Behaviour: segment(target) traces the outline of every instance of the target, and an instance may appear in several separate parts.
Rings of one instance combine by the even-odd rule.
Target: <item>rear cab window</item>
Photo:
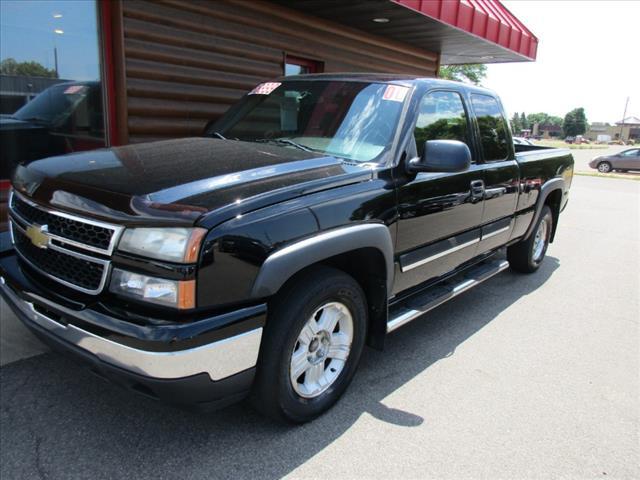
[[[507,123],[500,105],[495,98],[487,95],[477,94],[471,95],[471,102],[477,121],[479,132],[479,138],[484,160],[487,162],[507,160],[510,153],[508,129]]]

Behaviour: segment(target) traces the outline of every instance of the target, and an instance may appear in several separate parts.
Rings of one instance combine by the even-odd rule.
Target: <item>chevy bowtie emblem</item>
[[[47,225],[39,226],[41,225],[32,225],[26,228],[26,233],[27,237],[31,240],[32,244],[39,248],[47,249],[50,236],[47,235],[48,229]]]

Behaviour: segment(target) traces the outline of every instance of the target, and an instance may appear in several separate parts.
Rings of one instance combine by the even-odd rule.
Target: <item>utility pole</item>
[[[63,35],[64,31],[60,28],[55,27],[56,22],[54,21],[60,19],[64,16],[60,13],[54,13],[52,16],[54,20],[53,38],[54,54],[54,58],[55,72],[56,78],[60,78],[59,74],[58,65],[58,55],[57,48],[56,35]]]
[[[623,141],[623,132],[625,119],[626,117],[627,109],[629,101],[629,97],[627,97],[626,101],[623,115],[621,125],[620,136],[620,140]]]
[[[58,61],[57,48],[58,47],[54,46],[54,58],[55,72],[56,78],[59,78],[58,65]]]

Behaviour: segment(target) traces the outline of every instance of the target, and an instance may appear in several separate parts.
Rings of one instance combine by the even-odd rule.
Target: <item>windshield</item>
[[[74,110],[77,105],[86,97],[89,90],[89,86],[78,84],[67,84],[54,85],[45,90],[38,95],[31,101],[15,112],[11,117],[21,120],[28,121],[39,122],[54,126],[64,121]]]
[[[373,83],[338,81],[293,81],[262,83],[246,96],[214,125],[207,134],[246,141],[261,142],[271,142],[285,146],[320,152],[358,162],[374,161],[390,148],[397,126],[403,103],[409,88],[404,86]]]

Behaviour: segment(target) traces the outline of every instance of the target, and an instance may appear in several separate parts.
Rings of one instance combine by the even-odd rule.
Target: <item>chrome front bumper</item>
[[[184,350],[165,352],[147,351],[130,347],[99,336],[71,324],[65,325],[37,311],[33,303],[20,298],[0,275],[0,290],[10,307],[26,322],[31,322],[58,338],[93,355],[102,361],[136,374],[157,379],[178,379],[204,373],[208,374],[212,381],[218,381],[254,367],[257,361],[263,328],[258,328],[201,346]],[[65,307],[56,304],[58,310],[64,311]]]

